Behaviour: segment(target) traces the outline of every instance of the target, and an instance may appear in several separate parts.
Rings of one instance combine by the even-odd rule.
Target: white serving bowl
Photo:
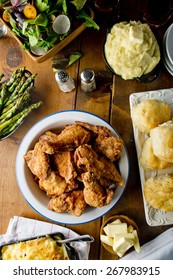
[[[95,208],[87,206],[83,214],[79,217],[71,215],[67,213],[57,213],[53,211],[48,209],[48,203],[50,199],[46,196],[45,192],[41,190],[35,182],[33,176],[31,172],[24,161],[24,156],[29,150],[33,148],[35,144],[38,140],[39,136],[48,130],[54,130],[56,129],[61,131],[65,126],[65,125],[74,123],[76,121],[80,121],[87,122],[94,125],[100,125],[108,127],[112,131],[112,135],[119,136],[117,132],[105,121],[101,118],[93,114],[87,112],[81,111],[61,111],[50,115],[37,122],[28,132],[23,139],[19,147],[16,159],[16,176],[19,188],[27,202],[29,203],[31,207],[41,215],[50,220],[56,222],[64,224],[77,224],[86,223],[96,219],[102,216],[118,203],[124,192],[127,184],[129,173],[129,160],[126,148],[124,145],[119,162],[119,169],[122,177],[125,183],[124,187],[117,187],[115,191],[114,196],[110,204],[105,206],[101,208]]]

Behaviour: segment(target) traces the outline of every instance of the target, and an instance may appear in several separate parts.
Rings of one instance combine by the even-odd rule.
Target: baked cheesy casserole
[[[16,243],[3,246],[1,250],[1,254],[2,260],[66,260],[68,259],[68,255],[64,246],[62,245],[58,245],[56,241],[57,240],[55,240],[49,236],[45,236],[45,237],[36,238],[31,240],[23,241]]]

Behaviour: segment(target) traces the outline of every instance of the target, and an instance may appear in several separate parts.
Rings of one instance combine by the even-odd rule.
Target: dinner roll
[[[169,121],[157,127],[152,129],[150,132],[150,134],[152,145],[154,155],[163,160],[168,162],[172,162],[173,164],[173,122],[171,121]]]
[[[164,169],[173,166],[173,164],[171,163],[169,163],[160,159],[154,155],[153,151],[151,138],[150,137],[146,139],[142,148],[141,153],[139,157],[139,161],[141,166],[146,170],[160,169]]]
[[[160,175],[155,176],[157,177],[152,177],[147,180],[144,186],[144,196],[149,205],[157,209],[163,210],[164,212],[173,211],[173,175],[163,174]]]
[[[170,120],[171,116],[171,109],[168,103],[153,99],[147,99],[133,106],[131,110],[131,116],[134,126],[138,128],[140,132],[149,133],[151,129],[157,127],[158,125]]]

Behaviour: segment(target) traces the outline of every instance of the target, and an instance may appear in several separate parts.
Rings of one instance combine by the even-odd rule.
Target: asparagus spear
[[[31,74],[33,75],[29,76],[19,91],[19,93],[24,92],[26,89],[31,83],[35,78],[36,76],[36,74]]]
[[[3,84],[2,87],[0,94],[0,112],[2,110],[5,98],[6,98],[8,92],[7,87],[7,85],[5,84]]]
[[[22,111],[15,115],[11,118],[4,122],[5,123],[0,124],[0,134],[2,138],[3,133],[3,129],[6,128],[13,123],[15,127],[20,124],[23,120],[32,110],[37,108],[43,104],[41,100],[40,102],[35,103],[30,105],[29,107],[22,110]],[[12,130],[10,128],[9,134]]]
[[[10,104],[18,97],[18,93],[21,88],[26,80],[26,78],[27,77],[23,76],[18,84],[12,93],[9,97],[9,98],[6,99],[4,103],[4,106],[8,106]]]
[[[3,114],[0,117],[0,124],[7,120],[7,119],[11,118],[11,116],[15,114],[16,111],[20,109],[20,106],[21,108],[24,103],[25,105],[27,101],[28,104],[30,100],[30,95],[28,91],[25,91],[25,93],[19,96],[19,97],[16,101],[13,107],[12,107]]]
[[[13,72],[10,78],[6,83],[9,88],[15,81],[18,77],[22,77],[23,73],[24,73],[25,67],[18,69],[13,71]]]

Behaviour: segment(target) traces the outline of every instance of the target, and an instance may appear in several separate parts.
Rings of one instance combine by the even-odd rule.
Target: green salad
[[[74,30],[83,23],[85,23],[86,27],[91,27],[99,31],[99,27],[96,23],[90,16],[90,12],[87,5],[87,0],[59,0],[55,1],[45,0],[37,0],[33,1],[25,0],[0,0],[0,6],[3,10],[2,16],[3,20],[7,22],[11,28],[14,34],[18,36],[22,40],[23,48],[26,50],[32,51],[32,49],[40,48],[45,52],[52,48],[56,43],[62,41],[66,37]]]

